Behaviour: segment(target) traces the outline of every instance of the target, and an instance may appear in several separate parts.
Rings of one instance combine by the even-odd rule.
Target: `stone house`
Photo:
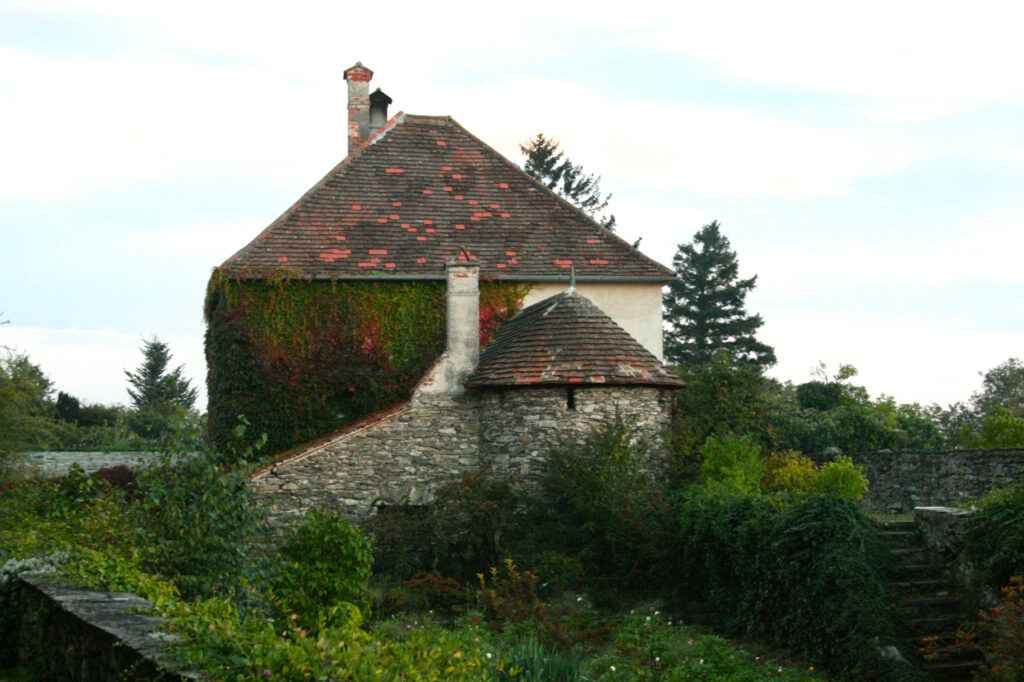
[[[648,445],[648,467],[655,474],[667,467],[667,451],[663,438],[672,418],[672,391],[682,386],[681,379],[574,287],[527,307],[503,325],[481,354],[479,347],[478,286],[480,264],[463,253],[446,266],[448,344],[444,353],[417,386],[410,399],[346,427],[316,443],[276,459],[252,475],[254,486],[273,499],[271,518],[278,522],[315,508],[333,508],[354,519],[367,515],[378,505],[412,505],[430,502],[436,485],[461,472],[483,468],[528,487],[535,484],[549,448],[580,438],[597,425],[614,418],[624,419]]]
[[[549,190],[447,116],[387,115],[391,98],[379,90],[369,94],[372,71],[358,63],[344,72],[348,87],[348,155],[282,215],[216,270],[215,277],[237,283],[268,282],[286,272],[290,282],[387,285],[424,282],[447,286],[447,349],[406,399],[280,457],[253,477],[256,485],[277,497],[280,514],[299,513],[311,507],[336,507],[354,516],[366,513],[374,500],[414,503],[427,499],[438,480],[469,467],[485,465],[529,480],[537,474],[537,461],[551,443],[615,414],[637,420],[646,435],[660,434],[670,419],[669,392],[681,382],[662,366],[661,288],[674,274]],[[480,282],[519,285],[525,293],[522,313],[502,327],[477,366],[480,328],[478,314]],[[230,373],[217,365],[240,357],[230,344],[218,354],[210,351],[220,332],[212,323],[206,331],[211,422],[233,420],[240,411],[218,407],[218,394],[255,395],[249,386],[223,386],[219,378]],[[247,373],[229,367],[236,377]]]
[[[648,257],[556,195],[449,117],[399,114],[388,120],[386,111],[392,99],[379,90],[368,94],[372,71],[358,63],[344,72],[348,87],[348,155],[282,215],[217,269],[222,275],[239,280],[262,280],[284,271],[310,281],[445,281],[444,264],[463,248],[480,263],[480,277],[488,281],[521,283],[529,289],[523,304],[527,307],[564,289],[573,270],[577,288],[660,360],[662,355],[661,289],[674,272]]]

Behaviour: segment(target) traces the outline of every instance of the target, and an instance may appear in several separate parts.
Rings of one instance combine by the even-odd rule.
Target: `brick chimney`
[[[355,65],[345,70],[344,77],[348,84],[348,117],[347,121],[348,129],[348,155],[352,155],[368,137],[370,133],[370,107],[369,82],[372,78],[373,72],[358,61]]]

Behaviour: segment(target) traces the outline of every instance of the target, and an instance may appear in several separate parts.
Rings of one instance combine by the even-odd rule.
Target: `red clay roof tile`
[[[481,355],[478,365],[465,382],[467,387],[510,386],[526,384],[557,385],[567,384],[642,385],[681,387],[684,382],[588,299],[571,289],[530,306],[500,327],[494,338]]]
[[[309,278],[335,278],[349,276],[444,278],[444,261],[465,245],[481,260],[481,277],[499,279],[565,279],[569,261],[575,266],[577,280],[585,281],[592,277],[642,281],[667,281],[672,271],[650,259],[552,193],[448,117],[398,115],[335,168],[251,242],[223,264],[222,271],[230,276],[261,278],[277,273],[285,262],[289,273]],[[340,239],[352,253],[388,251],[387,273],[367,273],[366,265],[331,250]],[[415,229],[399,229],[389,221],[434,225],[430,252],[423,252],[424,236],[415,234]],[[517,259],[508,260],[505,251],[516,251]],[[544,252],[555,245],[559,258]],[[480,210],[482,205],[502,211]],[[401,215],[392,212],[401,206]]]

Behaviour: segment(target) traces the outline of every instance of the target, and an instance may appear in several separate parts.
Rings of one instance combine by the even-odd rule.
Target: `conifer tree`
[[[523,170],[538,180],[549,189],[576,206],[607,229],[614,232],[615,215],[605,213],[612,194],[602,196],[599,184],[601,177],[585,173],[582,167],[565,157],[558,142],[538,133],[535,137],[520,145],[520,150],[524,157]]]
[[[172,356],[167,345],[157,338],[143,339],[143,363],[134,373],[125,370],[125,374],[131,386],[128,391],[135,409],[140,411],[170,405],[177,405],[191,410],[197,397],[197,391],[182,374],[183,365],[168,372],[168,365]]]
[[[756,276],[739,280],[737,256],[715,221],[705,226],[695,234],[692,243],[680,244],[672,264],[677,273],[663,297],[664,319],[668,326],[665,335],[665,354],[668,361],[677,365],[690,367],[709,363],[716,351],[725,350],[733,357],[734,362],[763,371],[776,362],[774,349],[756,340],[755,333],[764,324],[761,315],[748,315],[744,306],[746,294],[755,287]]]

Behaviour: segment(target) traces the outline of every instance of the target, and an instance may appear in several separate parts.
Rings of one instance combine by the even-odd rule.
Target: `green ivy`
[[[237,280],[215,271],[210,281],[205,305],[210,437],[221,450],[250,446],[265,432],[269,452],[277,452],[308,441],[408,397],[416,383],[445,348],[445,283],[440,281],[311,281],[285,275],[265,280]],[[519,310],[526,288],[521,285],[485,282],[481,283],[481,332],[484,342],[503,321]],[[238,443],[232,433],[240,415],[251,423],[243,443]]]

